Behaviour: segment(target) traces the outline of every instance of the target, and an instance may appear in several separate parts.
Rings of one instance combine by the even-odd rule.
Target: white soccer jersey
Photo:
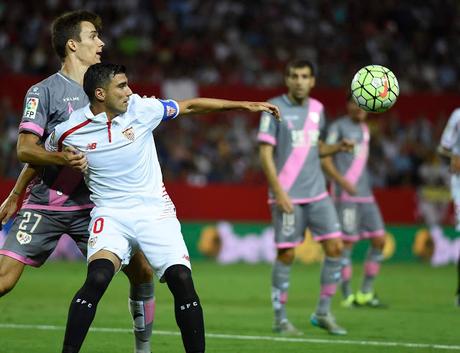
[[[460,153],[460,109],[455,109],[452,113],[447,123],[442,135],[441,140],[441,146],[449,150],[451,150],[456,154]]]
[[[164,202],[171,202],[164,188],[161,171],[152,134],[153,130],[164,120],[175,118],[179,113],[179,107],[176,101],[170,100],[160,100],[152,98],[143,98],[135,94],[130,97],[127,112],[109,121],[105,113],[94,115],[91,111],[89,105],[72,113],[68,120],[56,126],[54,131],[48,138],[46,142],[46,149],[53,151],[60,151],[66,146],[72,146],[85,153],[88,161],[88,170],[85,176],[85,180],[91,193],[91,199],[97,207],[122,208],[130,208],[142,204],[157,205],[164,209]]]

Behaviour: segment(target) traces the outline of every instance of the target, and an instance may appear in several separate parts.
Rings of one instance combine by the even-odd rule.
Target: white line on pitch
[[[397,347],[413,348],[424,349],[428,348],[433,349],[456,350],[460,350],[460,345],[432,344],[416,343],[400,342],[351,340],[337,339],[326,339],[304,338],[281,337],[269,336],[239,335],[231,334],[206,333],[207,338],[233,339],[236,340],[253,340],[258,341],[263,340],[268,341],[306,343],[335,344],[366,346]],[[44,325],[10,324],[4,323],[0,323],[0,328],[9,329],[29,329],[55,331],[64,331],[64,326]],[[122,328],[111,328],[95,327],[90,329],[90,331],[97,332],[120,333],[131,333],[132,329]],[[154,330],[154,335],[168,335],[177,336],[181,334],[178,332]]]

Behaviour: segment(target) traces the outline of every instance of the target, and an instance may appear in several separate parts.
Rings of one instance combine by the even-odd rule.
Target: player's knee
[[[11,263],[9,262],[9,258],[0,256],[0,297],[4,296],[12,290],[18,281],[21,275],[24,266],[22,263],[18,263],[18,266],[12,266],[13,262]]]
[[[152,268],[145,258],[142,255],[142,260],[134,263],[130,263],[128,266],[123,269],[123,271],[130,281],[131,285],[139,285],[145,283],[149,283],[153,282],[154,273]]]
[[[385,237],[381,236],[383,237],[378,237],[372,238],[371,242],[371,246],[376,249],[383,250],[385,245]]]
[[[289,265],[293,263],[295,256],[295,252],[294,248],[289,248],[287,249],[278,249],[277,256],[277,260],[281,262],[286,265]]]
[[[175,298],[189,298],[197,296],[192,279],[191,270],[187,267],[183,265],[174,265],[165,270],[164,277],[166,282],[170,290]]]
[[[322,242],[324,252],[327,257],[340,257],[342,253],[343,249],[343,244],[342,240],[338,238],[333,238],[335,239],[328,239]]]
[[[97,291],[105,291],[113,277],[115,272],[115,267],[111,261],[107,259],[98,259],[89,263],[87,277],[85,282],[85,286],[95,289]]]

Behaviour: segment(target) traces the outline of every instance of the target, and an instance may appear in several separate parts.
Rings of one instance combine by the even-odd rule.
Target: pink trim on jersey
[[[321,241],[329,239],[338,238],[342,236],[342,234],[339,230],[338,232],[336,232],[320,235],[314,235],[314,240],[317,241]]]
[[[355,186],[362,175],[366,165],[368,159],[369,149],[369,140],[370,138],[368,126],[364,123],[360,124],[362,130],[363,140],[360,145],[359,155],[354,159],[351,165],[347,171],[344,176],[346,180],[354,186]],[[342,197],[352,197],[344,190],[342,190]],[[353,201],[356,202],[370,202],[368,201]],[[348,199],[349,202],[354,200]]]
[[[376,276],[379,272],[380,268],[380,264],[376,262],[366,262],[364,268],[366,277],[367,276]]]
[[[344,242],[347,242],[354,243],[360,240],[361,239],[360,235],[354,235],[342,234],[343,236],[342,238]]]
[[[288,292],[281,292],[280,295],[280,303],[282,304],[286,304],[288,299]]]
[[[40,267],[42,264],[38,262],[23,256],[15,253],[11,251],[5,250],[0,250],[0,255],[2,255],[7,256],[16,260],[27,265],[35,267]]]
[[[21,122],[19,126],[19,132],[25,130],[33,132],[37,134],[41,137],[42,137],[44,133],[44,129],[40,126],[32,122]]]
[[[325,192],[321,194],[314,197],[309,198],[297,199],[291,199],[291,202],[294,204],[303,204],[315,202],[319,201],[329,196],[328,192]],[[275,199],[270,199],[269,198],[268,203],[271,204],[275,203]]]
[[[290,155],[286,161],[278,176],[280,184],[281,184],[285,191],[287,191],[291,188],[301,171],[308,156],[311,146],[311,140],[310,142],[308,131],[318,128],[320,113],[322,109],[322,104],[318,101],[310,98],[309,103],[309,111],[303,128],[307,145],[299,147],[294,147]],[[318,119],[312,119],[314,113],[318,115]]]
[[[259,134],[258,132],[257,139],[258,141],[267,143],[272,145],[276,145],[277,143],[276,138],[269,134],[260,132]]]
[[[144,319],[145,324],[147,325],[153,322],[155,310],[155,302],[154,298],[150,300],[149,300],[146,302],[144,302],[144,311],[145,315]]]
[[[341,276],[342,276],[341,279],[345,281],[350,280],[352,276],[352,267],[349,265],[342,267]]]
[[[83,174],[81,173],[66,167],[64,167],[60,172],[58,176],[53,184],[49,190],[49,204],[52,206],[61,206],[69,199],[70,195],[75,189],[79,185],[83,178]],[[58,194],[60,191],[61,195]]]
[[[29,204],[24,204],[21,209],[45,210],[52,211],[77,211],[86,209],[90,209],[94,208],[94,204],[89,204],[74,206],[57,206],[51,205]]]
[[[293,248],[297,246],[303,242],[301,241],[297,241],[299,242],[290,242],[280,243],[276,244],[276,247],[279,249]]]
[[[382,229],[371,232],[363,232],[360,234],[362,238],[367,238],[380,237],[385,235],[385,231]]]
[[[338,284],[325,284],[321,286],[321,288],[320,297],[323,298],[327,297],[331,297],[336,293],[337,285]]]
[[[372,196],[364,197],[360,197],[352,196],[344,192],[339,199],[339,201],[346,202],[365,203],[374,203],[375,201],[374,197]]]

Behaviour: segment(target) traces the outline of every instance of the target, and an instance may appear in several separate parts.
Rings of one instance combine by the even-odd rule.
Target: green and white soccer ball
[[[351,91],[353,99],[359,106],[361,108],[369,112],[380,113],[384,112],[393,106],[396,101],[399,94],[399,86],[396,78],[392,71],[385,67],[380,65],[369,65],[362,68],[355,74],[351,83]]]

